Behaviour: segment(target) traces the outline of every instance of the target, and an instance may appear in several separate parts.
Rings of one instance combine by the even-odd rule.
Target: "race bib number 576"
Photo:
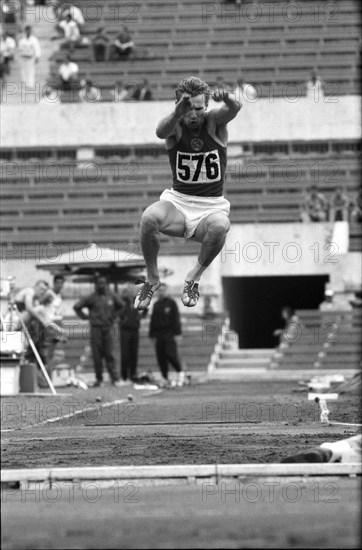
[[[186,183],[206,183],[218,181],[221,176],[219,153],[217,149],[212,151],[200,153],[195,153],[177,152],[176,166],[177,180]]]

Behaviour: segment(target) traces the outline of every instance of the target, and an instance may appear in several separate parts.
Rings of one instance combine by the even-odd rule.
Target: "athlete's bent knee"
[[[214,235],[218,236],[222,236],[227,234],[230,228],[230,223],[229,219],[225,217],[226,218],[219,218],[215,220],[214,219],[208,228],[208,232]]]
[[[150,229],[159,229],[162,223],[162,217],[157,210],[158,209],[153,208],[152,205],[146,209],[143,213],[141,219],[141,228]]]

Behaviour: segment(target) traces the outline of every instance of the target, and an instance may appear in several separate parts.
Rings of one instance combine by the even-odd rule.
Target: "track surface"
[[[295,382],[264,382],[198,384],[145,397],[148,392],[125,389],[120,392],[107,388],[85,392],[73,391],[73,396],[38,398],[5,398],[2,404],[3,427],[13,431],[2,431],[2,468],[25,468],[47,466],[74,466],[169,464],[252,463],[278,462],[286,456],[329,440],[341,439],[358,432],[358,427],[338,425],[334,426],[321,424],[318,405],[307,400],[307,391],[292,393],[297,388]],[[360,422],[360,404],[358,398],[342,397],[337,402],[329,402],[331,420],[353,423]],[[53,418],[67,415],[75,411],[81,411],[75,416],[68,416],[55,422],[43,423]],[[108,407],[102,407],[102,403],[116,400],[121,401]],[[125,397],[132,391],[135,401],[129,403]],[[103,402],[95,402],[95,397],[102,397]]]
[[[346,478],[280,479],[263,478],[224,482],[219,485],[145,487],[134,484],[109,488],[91,486],[71,492],[69,486],[60,486],[55,489],[20,493],[7,496],[2,515],[2,549],[115,548],[354,548],[359,547],[360,503],[360,483],[355,479]],[[40,502],[34,504],[36,494]]]
[[[273,463],[290,454],[358,433],[359,427],[320,424],[318,405],[307,400],[307,392],[294,382],[250,381],[242,383],[204,383],[153,395],[127,388],[117,391],[109,387],[86,392],[71,390],[72,395],[61,397],[10,397],[2,400],[2,468],[27,468],[47,466],[70,466],[235,463]],[[67,483],[51,488],[40,485],[32,491],[8,489],[2,495],[2,548],[192,548],[355,548],[359,547],[360,478],[321,478],[250,478],[221,481],[221,485],[170,485],[153,487],[135,482],[107,487],[101,485],[70,488]],[[360,423],[360,403],[357,397],[342,397],[335,403],[329,403],[331,421]],[[53,422],[46,421],[76,411],[81,413]],[[134,394],[135,402],[127,402],[128,393]],[[101,403],[119,401],[108,408]],[[95,397],[102,397],[102,402],[95,402]]]

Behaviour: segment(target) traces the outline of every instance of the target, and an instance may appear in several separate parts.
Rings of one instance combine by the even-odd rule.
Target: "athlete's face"
[[[184,122],[187,127],[196,129],[200,127],[204,120],[206,112],[205,97],[202,93],[200,95],[193,97],[189,97],[190,105],[187,109],[182,118]]]

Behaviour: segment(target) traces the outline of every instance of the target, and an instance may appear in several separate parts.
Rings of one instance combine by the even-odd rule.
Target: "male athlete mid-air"
[[[157,136],[165,141],[173,176],[173,186],[162,193],[159,200],[148,207],[141,216],[140,239],[147,270],[147,280],[142,286],[135,299],[135,307],[140,310],[147,309],[154,293],[160,286],[159,272],[157,262],[160,245],[160,233],[173,237],[191,238],[201,243],[200,253],[194,266],[186,275],[182,298],[183,304],[188,307],[195,306],[199,298],[199,283],[203,273],[222,249],[230,226],[229,217],[230,203],[223,195],[223,188],[227,158],[227,124],[235,118],[241,107],[240,103],[223,89],[216,90],[212,95],[213,100],[224,103],[220,108],[207,111],[211,91],[207,83],[196,77],[191,76],[180,82],[176,90],[176,105],[173,112],[159,122],[156,131]]]

